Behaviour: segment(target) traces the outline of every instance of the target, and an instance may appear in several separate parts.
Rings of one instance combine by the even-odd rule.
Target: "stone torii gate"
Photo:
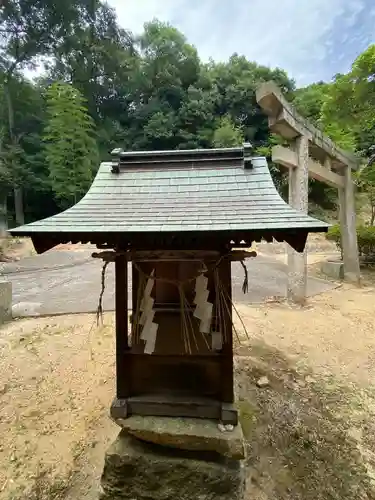
[[[293,106],[286,100],[278,86],[273,82],[268,82],[261,85],[256,92],[256,100],[268,117],[270,131],[279,135],[290,142],[290,148],[275,146],[272,151],[272,158],[273,162],[289,169],[289,204],[297,209],[307,213],[308,209],[308,181],[309,175],[316,180],[323,182],[338,189],[342,240],[344,273],[347,280],[359,283],[360,279],[360,273],[356,227],[354,188],[351,171],[358,169],[358,162],[355,156],[341,149],[331,140],[318,129],[296,112]],[[288,298],[300,303],[304,303],[306,296],[307,270],[307,255],[306,248],[303,254],[298,254],[288,245]]]

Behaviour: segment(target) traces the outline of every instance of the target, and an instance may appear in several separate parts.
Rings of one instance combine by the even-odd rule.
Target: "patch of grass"
[[[325,221],[329,223],[333,223],[337,221],[337,210],[330,210],[324,209],[318,205],[313,203],[309,203],[309,215],[310,215],[323,221]]]
[[[28,349],[33,345],[37,343],[41,343],[43,340],[42,332],[38,330],[34,330],[34,331],[27,333],[24,334],[13,340],[12,340],[11,344],[12,348],[22,346]]]
[[[252,435],[253,430],[256,425],[257,418],[256,415],[256,410],[249,401],[243,400],[238,402],[239,417],[244,435],[247,440],[250,440]]]
[[[28,500],[59,500],[64,498],[68,490],[71,485],[70,477],[66,478],[58,477],[51,480],[46,476],[38,477],[32,490],[27,497]]]
[[[71,450],[73,458],[73,462],[77,465],[82,456],[86,450],[87,444],[82,441],[76,441],[72,446]]]
[[[371,286],[375,286],[375,266],[373,265],[372,265],[365,268],[361,268],[361,280],[363,285]]]
[[[33,483],[31,487],[27,488],[27,490],[19,491],[19,490],[12,492],[8,498],[8,500],[62,500],[71,486],[72,474],[64,476],[59,476],[51,477],[51,471],[44,469],[37,474],[33,479]]]

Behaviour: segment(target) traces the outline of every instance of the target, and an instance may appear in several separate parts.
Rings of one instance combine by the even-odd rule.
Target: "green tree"
[[[196,83],[188,88],[183,102],[178,112],[176,123],[176,139],[180,148],[185,149],[204,148],[208,148],[212,146],[212,139],[214,132],[216,120],[215,113],[215,105],[217,97],[216,90],[209,85],[206,85],[201,77]]]
[[[185,91],[198,80],[200,69],[200,63],[196,49],[192,45],[188,44],[185,37],[175,28],[168,24],[155,20],[145,24],[143,33],[138,41],[142,61],[138,77],[140,85],[138,98],[144,104],[151,98],[156,97],[162,102],[166,103],[174,110],[179,109]]]
[[[131,85],[132,95],[128,101],[129,111],[127,119],[129,138],[132,149],[172,149],[189,146],[192,141],[191,133],[197,126],[192,123],[192,109],[189,110],[189,102],[200,75],[200,62],[195,48],[188,43],[183,35],[176,29],[168,24],[156,20],[145,24],[144,32],[136,41],[139,54],[139,62],[134,72]]]
[[[8,218],[7,199],[7,195],[8,189],[11,184],[11,181],[9,173],[10,171],[5,161],[5,155],[3,143],[4,135],[4,131],[0,129],[0,237],[4,237],[8,228]]]
[[[122,147],[132,147],[132,142],[129,137],[131,122],[129,118],[130,106],[134,100],[135,86],[135,76],[139,62],[139,57],[135,48],[132,36],[126,31],[119,27],[114,11],[106,4],[94,0],[90,0],[91,7],[86,23],[65,39],[59,48],[48,72],[48,82],[62,80],[70,83],[82,93],[87,102],[88,112],[94,120],[98,132],[97,137],[101,159],[107,159],[109,151],[121,144]]]
[[[375,222],[375,163],[372,157],[368,163],[363,163],[360,169],[353,175],[354,181],[358,188],[360,196],[359,197],[359,201],[363,201],[363,197],[366,204],[370,209],[370,216],[368,222],[372,227]]]
[[[343,148],[362,151],[364,156],[368,155],[369,147],[375,143],[374,110],[374,46],[357,58],[348,75],[337,75],[331,83],[319,82],[297,90],[295,84],[282,69],[269,69],[234,53],[226,62],[202,64],[196,50],[175,27],[155,20],[146,23],[142,34],[135,38],[119,27],[114,11],[102,0],[67,0],[57,4],[55,0],[4,0],[0,9],[0,119],[2,125],[0,146],[0,206],[8,199],[9,213],[14,212],[10,192],[19,193],[20,186],[24,193],[26,218],[34,219],[56,211],[51,188],[60,205],[66,207],[85,191],[90,178],[98,163],[93,160],[98,149],[103,160],[113,147],[121,146],[126,149],[163,149],[216,147],[238,145],[246,141],[251,142],[257,154],[266,154],[270,161],[272,146],[281,141],[270,133],[268,120],[256,103],[255,92],[261,82],[274,80],[302,114],[322,129]],[[331,203],[333,190],[315,181],[310,181],[310,199],[322,206]],[[45,72],[38,81],[28,82],[22,76],[22,70],[47,55]],[[287,184],[281,170],[270,162],[271,173],[280,192],[284,195]],[[77,129],[71,119],[71,106],[84,112],[85,127]],[[51,115],[51,105],[57,107],[60,114]],[[68,87],[74,98],[68,103]],[[48,114],[44,101],[47,88]],[[97,131],[94,139],[92,119]],[[42,134],[49,137],[46,146]],[[49,161],[45,162],[47,150]]]
[[[321,120],[324,128],[339,144],[348,149],[355,149],[366,155],[370,146],[375,143],[375,43],[367,48],[353,63],[350,72],[344,75],[338,74],[329,86],[325,101],[322,107]]]
[[[53,191],[60,206],[66,208],[77,202],[79,198],[83,196],[89,187],[98,158],[97,144],[93,136],[93,121],[86,111],[84,100],[80,92],[69,84],[58,82],[51,85],[47,91],[47,111],[48,119],[44,134],[45,148],[45,156],[48,166]]]
[[[294,106],[301,115],[311,121],[315,126],[320,126],[322,107],[326,99],[326,97],[330,84],[322,82],[318,82],[297,90],[293,93],[292,100]]]
[[[54,58],[48,74],[51,80],[63,80],[70,83],[81,92],[86,99],[89,112],[98,125],[104,116],[111,116],[115,113],[119,114],[119,108],[124,106],[124,101],[118,97],[124,98],[130,89],[129,83],[137,61],[133,39],[129,33],[119,27],[114,10],[105,3],[95,0],[87,0],[88,7],[84,23],[68,36],[64,40],[56,49]]]
[[[255,153],[260,156],[264,156],[267,158],[270,171],[273,181],[277,189],[282,197],[286,202],[288,199],[288,195],[289,177],[287,169],[281,169],[280,166],[272,162],[272,148],[277,145],[288,147],[288,141],[283,138],[279,135],[275,134],[271,134],[268,141],[265,145],[257,147],[255,150]]]
[[[274,80],[287,95],[295,88],[294,81],[290,80],[285,72],[279,69],[272,70],[268,68],[249,61],[245,57],[234,54],[228,62],[220,63],[210,62],[206,67],[207,77],[218,94],[215,107],[216,117],[229,115],[235,125],[241,127],[246,141],[250,142],[256,147],[267,145],[270,134],[268,126],[268,120],[257,104],[256,99],[256,89],[261,82]]]
[[[4,140],[4,144],[9,143],[9,149],[19,148],[20,138],[15,132],[16,120],[14,107],[13,88],[17,80],[19,71],[28,67],[34,67],[40,58],[54,53],[57,48],[70,33],[74,31],[79,24],[84,22],[84,14],[87,10],[87,0],[66,0],[60,3],[53,0],[4,0],[0,6],[0,58],[1,84],[4,90],[7,110],[7,135]],[[12,172],[16,217],[16,221],[20,224],[24,223],[23,202],[23,188],[27,183],[27,176],[22,174],[21,166],[18,164],[19,175],[14,176]]]
[[[236,127],[228,116],[224,116],[220,121],[218,126],[214,132],[213,139],[213,146],[217,148],[224,147],[232,147],[241,146],[244,142],[244,137],[242,131],[239,127]]]
[[[9,220],[14,219],[14,197],[9,196],[15,186],[22,186],[23,196],[18,201],[23,211],[23,201],[26,220],[30,218],[30,196],[39,195],[45,196],[49,190],[46,172],[41,153],[42,146],[41,137],[43,126],[45,107],[40,88],[23,78],[20,74],[15,74],[13,78],[10,90],[13,104],[14,124],[12,141],[10,141],[7,125],[7,118],[8,112],[4,86],[0,86],[0,121],[3,125],[1,134],[2,140],[1,154],[3,175],[7,179],[1,183],[2,198],[8,198]],[[47,206],[43,197],[43,203],[35,204],[35,207]]]

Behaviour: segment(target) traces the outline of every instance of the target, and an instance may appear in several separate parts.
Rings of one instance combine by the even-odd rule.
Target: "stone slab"
[[[335,261],[326,261],[322,263],[321,269],[324,274],[336,280],[343,280],[344,278],[344,266],[343,262]]]
[[[106,453],[104,469],[101,480],[102,489],[99,500],[244,500],[245,476],[244,465],[242,461],[232,460],[211,452],[195,452],[164,447],[141,441],[122,431]]]
[[[0,324],[1,324],[12,319],[12,282],[0,282]]]
[[[122,427],[128,433],[139,439],[156,444],[185,450],[198,451],[213,451],[227,457],[239,460],[245,458],[245,452],[244,439],[241,425],[237,425],[231,430],[223,431],[219,429],[217,422],[203,419],[139,416],[134,415],[126,419],[117,419],[116,423]]]
[[[18,302],[12,306],[12,314],[13,318],[31,317],[35,316],[36,317],[40,315],[40,311],[42,304],[43,303],[37,302]]]

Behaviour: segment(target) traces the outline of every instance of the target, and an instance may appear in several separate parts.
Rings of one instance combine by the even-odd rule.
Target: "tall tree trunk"
[[[8,124],[10,141],[12,146],[14,147],[16,146],[16,142],[14,134],[14,111],[12,98],[11,94],[10,89],[12,78],[12,74],[8,73],[5,83],[4,87],[6,100],[7,104],[8,118]],[[18,226],[24,224],[23,192],[23,188],[14,182],[13,187],[14,194],[15,216],[16,222]],[[15,173],[11,172],[11,176]]]
[[[15,218],[17,225],[23,225],[25,220],[24,215],[23,191],[23,187],[21,186],[14,185],[14,190],[13,188],[14,195],[15,217]]]
[[[7,234],[8,224],[7,199],[7,193],[5,189],[1,190],[0,191],[0,238],[6,237]],[[0,153],[2,153],[2,137],[0,137]],[[0,156],[0,162],[2,161]]]
[[[8,73],[7,78],[6,76],[4,88],[6,101],[7,105],[8,119],[8,127],[10,139],[13,144],[14,132],[14,112],[12,99],[10,91],[11,82],[12,78],[12,75]]]
[[[19,225],[23,225],[25,222],[24,218],[23,197],[23,189],[20,187],[15,187],[14,190],[15,213],[16,224]]]
[[[3,238],[7,236],[8,225],[7,212],[7,197],[6,193],[2,192],[1,194],[0,192],[0,238]]]
[[[88,73],[89,77],[88,84],[89,95],[87,97],[86,95],[89,112],[94,119],[97,120],[99,113],[99,109],[96,98],[96,94],[97,90],[96,85],[97,81],[94,61],[94,57],[96,37],[96,23],[98,3],[97,0],[91,0],[88,7],[90,28],[89,26],[88,50]]]

